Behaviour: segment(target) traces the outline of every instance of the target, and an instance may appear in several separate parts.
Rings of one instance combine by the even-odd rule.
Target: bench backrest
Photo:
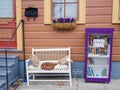
[[[49,60],[59,60],[63,58],[68,57],[70,61],[70,56],[71,58],[70,53],[70,47],[66,47],[68,48],[51,48],[43,49],[45,48],[39,49],[32,48],[32,55],[37,55],[40,61],[41,60],[46,60],[44,61]]]

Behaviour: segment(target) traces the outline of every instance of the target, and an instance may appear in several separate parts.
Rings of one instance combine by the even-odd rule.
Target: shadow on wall
[[[73,62],[72,65],[72,71],[71,69],[72,77],[75,78],[84,78],[84,62]],[[114,79],[120,79],[120,69],[119,71],[120,67],[120,62],[112,62],[112,67],[111,78]],[[23,60],[19,60],[19,78],[24,78],[24,64]]]

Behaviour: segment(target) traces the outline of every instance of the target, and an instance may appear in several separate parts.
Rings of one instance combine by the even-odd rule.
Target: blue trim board
[[[111,74],[111,78],[116,79],[120,79],[120,62],[112,62],[112,69]]]
[[[73,62],[72,65],[72,77],[74,78],[75,77],[80,78],[84,78],[84,62]],[[111,78],[114,79],[120,79],[120,69],[119,71],[120,67],[120,62],[112,62],[112,67]],[[24,78],[24,61],[23,60],[19,60],[19,78]]]

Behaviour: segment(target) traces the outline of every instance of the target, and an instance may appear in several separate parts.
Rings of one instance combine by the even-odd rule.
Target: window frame
[[[113,0],[112,15],[112,23],[120,23],[119,14],[120,9],[119,11],[120,4],[120,0]]]
[[[78,15],[78,19],[77,24],[85,24],[86,22],[86,0],[79,0],[78,3],[79,3],[78,6],[79,4],[78,9],[79,7],[78,11],[79,9]],[[50,18],[52,18],[51,14],[52,16],[52,9],[51,0],[44,0],[44,24],[51,24],[52,23],[51,21],[52,19]]]

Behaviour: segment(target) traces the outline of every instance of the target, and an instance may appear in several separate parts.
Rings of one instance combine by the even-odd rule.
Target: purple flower
[[[65,18],[65,22],[68,23],[70,22],[70,18]]]
[[[71,22],[75,22],[76,21],[73,17],[71,20]]]
[[[56,18],[58,19],[53,19],[53,23],[69,23],[76,22],[76,19],[74,18]]]
[[[60,23],[64,23],[64,18],[58,18],[58,22]]]
[[[57,22],[54,18],[53,21],[53,23],[56,23]]]

